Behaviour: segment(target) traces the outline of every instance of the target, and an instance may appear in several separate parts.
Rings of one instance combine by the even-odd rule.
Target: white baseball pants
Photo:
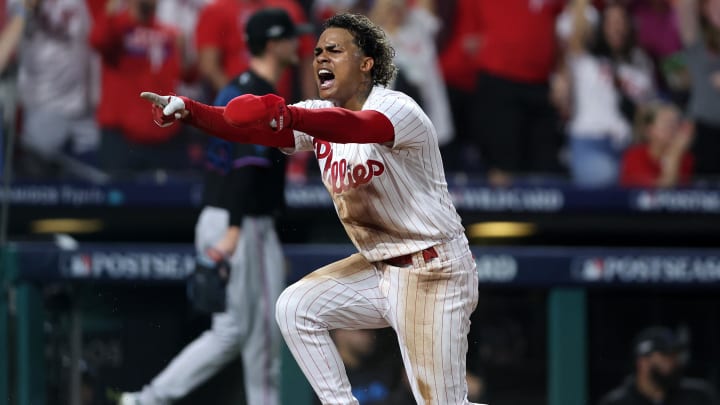
[[[467,399],[466,370],[467,336],[470,326],[470,316],[478,302],[478,279],[474,260],[464,236],[451,242],[434,246],[439,256],[425,263],[421,254],[412,255],[413,266],[395,267],[382,262],[371,263],[358,253],[315,271],[286,289],[277,301],[277,320],[286,343],[322,403],[335,405],[358,404],[352,393],[344,366],[329,333],[333,329],[370,329],[391,326],[397,333],[403,361],[414,396],[419,405],[451,405],[470,404]]]

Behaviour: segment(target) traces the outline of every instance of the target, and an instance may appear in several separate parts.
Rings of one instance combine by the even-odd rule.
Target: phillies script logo
[[[323,179],[328,179],[331,185],[334,193],[340,193],[358,187],[371,181],[374,176],[382,175],[385,169],[384,165],[378,161],[370,159],[364,164],[358,164],[353,167],[349,166],[346,160],[342,159],[338,161],[333,161],[333,151],[329,142],[314,139],[314,143],[318,159],[326,159],[323,170]]]

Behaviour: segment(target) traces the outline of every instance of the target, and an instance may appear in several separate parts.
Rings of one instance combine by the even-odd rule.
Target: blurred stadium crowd
[[[247,67],[248,53],[243,44],[243,24],[251,12],[267,6],[286,8],[298,23],[313,25],[318,33],[324,19],[341,9],[366,13],[385,28],[396,49],[400,73],[393,86],[413,96],[430,115],[437,128],[447,170],[479,175],[493,185],[506,185],[526,175],[565,179],[581,187],[635,186],[666,187],[712,180],[720,171],[715,154],[720,144],[720,0],[453,0],[75,0],[2,0],[0,61],[4,131],[14,135],[13,157],[16,176],[23,178],[83,177],[95,181],[163,173],[194,173],[203,166],[204,135],[186,127],[155,128],[148,107],[137,95],[143,90],[186,95],[209,102],[221,87]],[[289,102],[316,97],[311,61],[316,37],[310,33],[300,39],[301,62],[279,87]],[[303,181],[314,167],[307,156],[294,156],[288,168],[290,181]]]

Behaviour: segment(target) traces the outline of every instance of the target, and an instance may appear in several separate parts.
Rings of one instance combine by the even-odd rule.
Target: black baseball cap
[[[277,8],[264,8],[252,14],[246,24],[245,30],[246,40],[250,49],[259,52],[264,49],[266,44],[269,40],[293,38],[301,34],[307,33],[312,31],[312,27],[305,25],[295,25],[285,9]]]
[[[645,356],[654,352],[658,352],[666,354],[673,354],[681,352],[685,348],[685,344],[671,329],[660,326],[653,326],[643,330],[636,336],[634,348],[636,356]]]

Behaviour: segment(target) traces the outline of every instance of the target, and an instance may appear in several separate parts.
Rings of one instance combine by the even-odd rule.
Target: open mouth
[[[334,83],[335,76],[334,73],[327,69],[323,68],[323,69],[318,70],[318,76],[321,90],[325,90],[331,88]]]

